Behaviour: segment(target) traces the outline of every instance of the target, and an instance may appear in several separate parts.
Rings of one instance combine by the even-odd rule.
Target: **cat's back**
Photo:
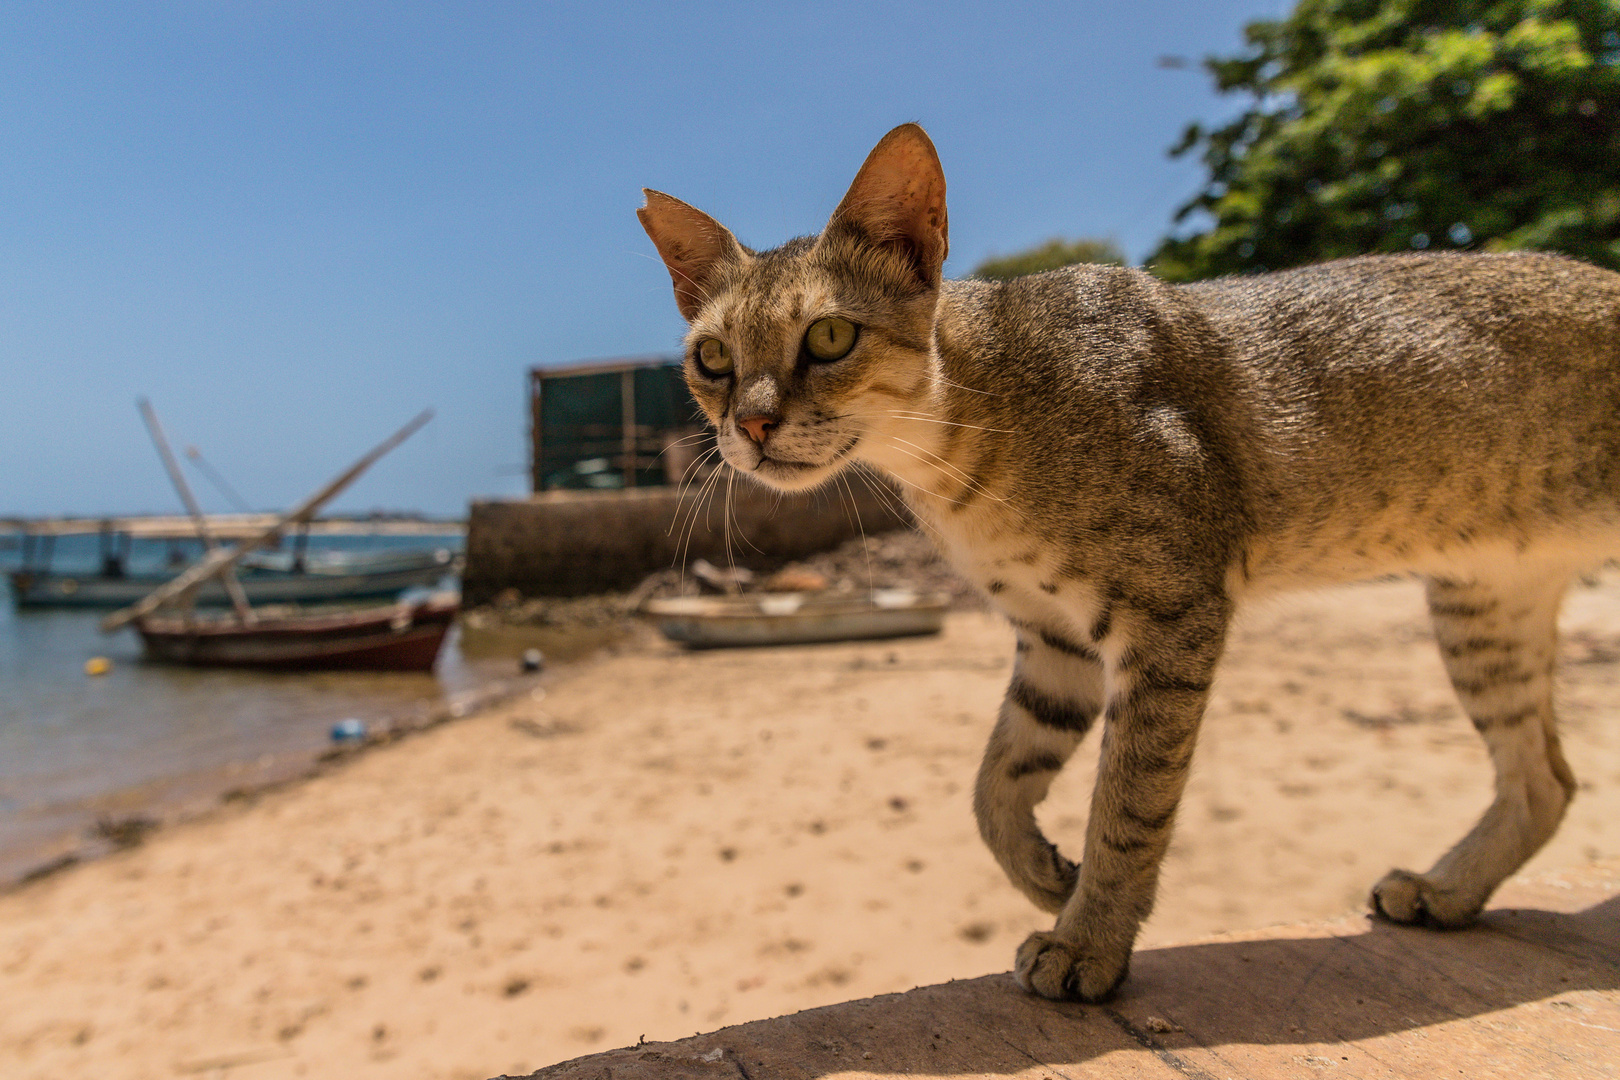
[[[1287,271],[1181,286],[1219,341],[1225,357],[1253,383],[1265,414],[1304,428],[1357,433],[1361,446],[1408,447],[1420,454],[1424,436],[1441,450],[1448,432],[1482,435],[1552,421],[1572,432],[1620,434],[1620,274],[1552,254],[1438,254],[1356,257]]]
[[[1263,477],[1260,515],[1278,538],[1272,559],[1320,575],[1323,565],[1342,566],[1346,575],[1383,570],[1386,556],[1499,538],[1522,547],[1534,537],[1612,521],[1620,502],[1620,275],[1559,256],[1542,254],[1367,256],[1276,273],[1182,286],[1252,391],[1256,474]]]
[[[1395,372],[1415,365],[1460,369],[1472,364],[1507,365],[1558,363],[1600,368],[1614,366],[1620,344],[1620,274],[1556,255],[1537,253],[1480,254],[1438,253],[1358,257],[1284,271],[1214,280],[1181,287],[1241,361],[1262,371],[1269,362],[1328,373],[1339,366],[1361,378],[1381,367]]]

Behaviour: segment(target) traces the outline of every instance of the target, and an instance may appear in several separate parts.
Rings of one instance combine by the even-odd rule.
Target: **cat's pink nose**
[[[776,418],[765,415],[757,415],[749,417],[742,418],[737,421],[737,426],[743,430],[756,444],[763,446],[771,431],[777,427],[779,422]]]

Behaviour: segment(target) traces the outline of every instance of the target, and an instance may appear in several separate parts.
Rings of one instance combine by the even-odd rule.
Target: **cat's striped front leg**
[[[1187,778],[1197,733],[1227,623],[1227,605],[1212,602],[1204,610],[1184,612],[1173,629],[1154,627],[1132,635],[1130,644],[1107,654],[1108,697],[1099,766],[1078,881],[1051,931],[1032,934],[1018,950],[1015,972],[1020,984],[1049,998],[1097,1001],[1112,993],[1127,974],[1129,958],[1140,924],[1152,910],[1161,862],[1169,843],[1173,821]]]
[[[1100,713],[1103,696],[1103,669],[1099,656],[1088,644],[1033,627],[1020,627],[1013,675],[979,769],[974,804],[981,836],[1012,883],[1042,909],[1055,914],[1060,911],[1074,889],[1078,866],[1060,854],[1040,830],[1033,812]]]

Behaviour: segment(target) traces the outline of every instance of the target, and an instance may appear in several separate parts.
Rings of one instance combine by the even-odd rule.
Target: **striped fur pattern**
[[[1496,768],[1496,798],[1474,829],[1424,874],[1394,870],[1372,889],[1372,908],[1395,921],[1450,927],[1470,922],[1496,887],[1553,834],[1576,786],[1557,739],[1551,689],[1558,601],[1572,575],[1616,553],[1620,504],[1620,275],[1545,255],[1421,255],[1356,259],[1293,271],[1175,288],[1132,268],[1072,267],[1005,283],[941,280],[948,233],[942,171],[926,134],[907,124],[879,143],[821,235],[754,252],[702,211],[653,191],[640,217],[668,265],[689,331],[687,379],[735,469],[789,491],[842,481],[849,467],[877,469],[898,481],[919,523],[1017,629],[1015,668],[979,773],[974,805],[983,837],[1013,883],[1057,920],[1019,948],[1015,973],[1024,986],[1052,998],[1104,999],[1124,979],[1135,934],[1150,910],[1209,690],[1235,604],[1270,591],[1404,572],[1423,576],[1446,669]],[[1070,862],[1041,835],[1033,810],[1091,728],[1100,728],[1100,762],[1081,862]],[[853,349],[831,362],[806,352],[809,328],[830,317],[858,327]],[[702,364],[704,341],[723,342],[728,371]]]

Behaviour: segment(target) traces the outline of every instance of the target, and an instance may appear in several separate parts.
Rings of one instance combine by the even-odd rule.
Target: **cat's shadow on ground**
[[[1141,1051],[1153,1056],[1168,1076],[1286,1075],[1275,1069],[1376,1066],[1379,1075],[1455,1075],[1464,1058],[1485,1054],[1519,1075],[1541,1075],[1548,1066],[1597,1060],[1620,1051],[1620,1001],[1588,992],[1620,990],[1620,899],[1619,895],[1574,914],[1517,908],[1490,911],[1466,931],[1436,932],[1371,920],[1337,925],[1333,935],[1216,942],[1144,950],[1134,957],[1131,977],[1117,997],[1103,1005],[1055,1003],[1024,993],[1006,973],[959,981],[748,1024],[692,1039],[599,1055],[542,1071],[561,1080],[572,1066],[611,1067],[615,1078],[821,1076],[849,1073],[958,1075],[976,1073],[1076,1076],[1065,1068],[1096,1061],[1085,1075],[1115,1076],[1098,1058],[1137,1050],[1137,1066],[1123,1065],[1119,1076],[1138,1075]],[[1511,1017],[1446,1028],[1440,1027],[1527,1005]],[[1406,1032],[1418,1037],[1360,1047],[1348,1044]]]
[[[936,1022],[895,1061],[881,1043],[830,1070],[1019,1072],[1037,1064],[1077,1064],[1120,1048],[1122,1041],[1149,1049],[1174,1070],[1202,1076],[1181,1052],[1253,1045],[1332,1046],[1414,1030],[1534,1003],[1552,1011],[1549,1022],[1512,1033],[1515,1050],[1534,1056],[1544,1043],[1549,1059],[1566,1056],[1568,1044],[1557,1036],[1568,1023],[1590,1027],[1591,997],[1580,991],[1620,989],[1620,896],[1572,914],[1526,909],[1493,910],[1467,931],[1436,932],[1369,919],[1361,932],[1336,936],[1207,943],[1142,951],[1134,958],[1131,978],[1116,998],[1100,1007],[1051,1003],[1022,993],[1006,975],[939,987]],[[885,1028],[878,1015],[894,998],[875,1001],[868,1023]],[[1596,1030],[1610,1029],[1616,1017],[1605,1015]],[[950,1016],[952,1001],[959,1003],[961,1015]]]

